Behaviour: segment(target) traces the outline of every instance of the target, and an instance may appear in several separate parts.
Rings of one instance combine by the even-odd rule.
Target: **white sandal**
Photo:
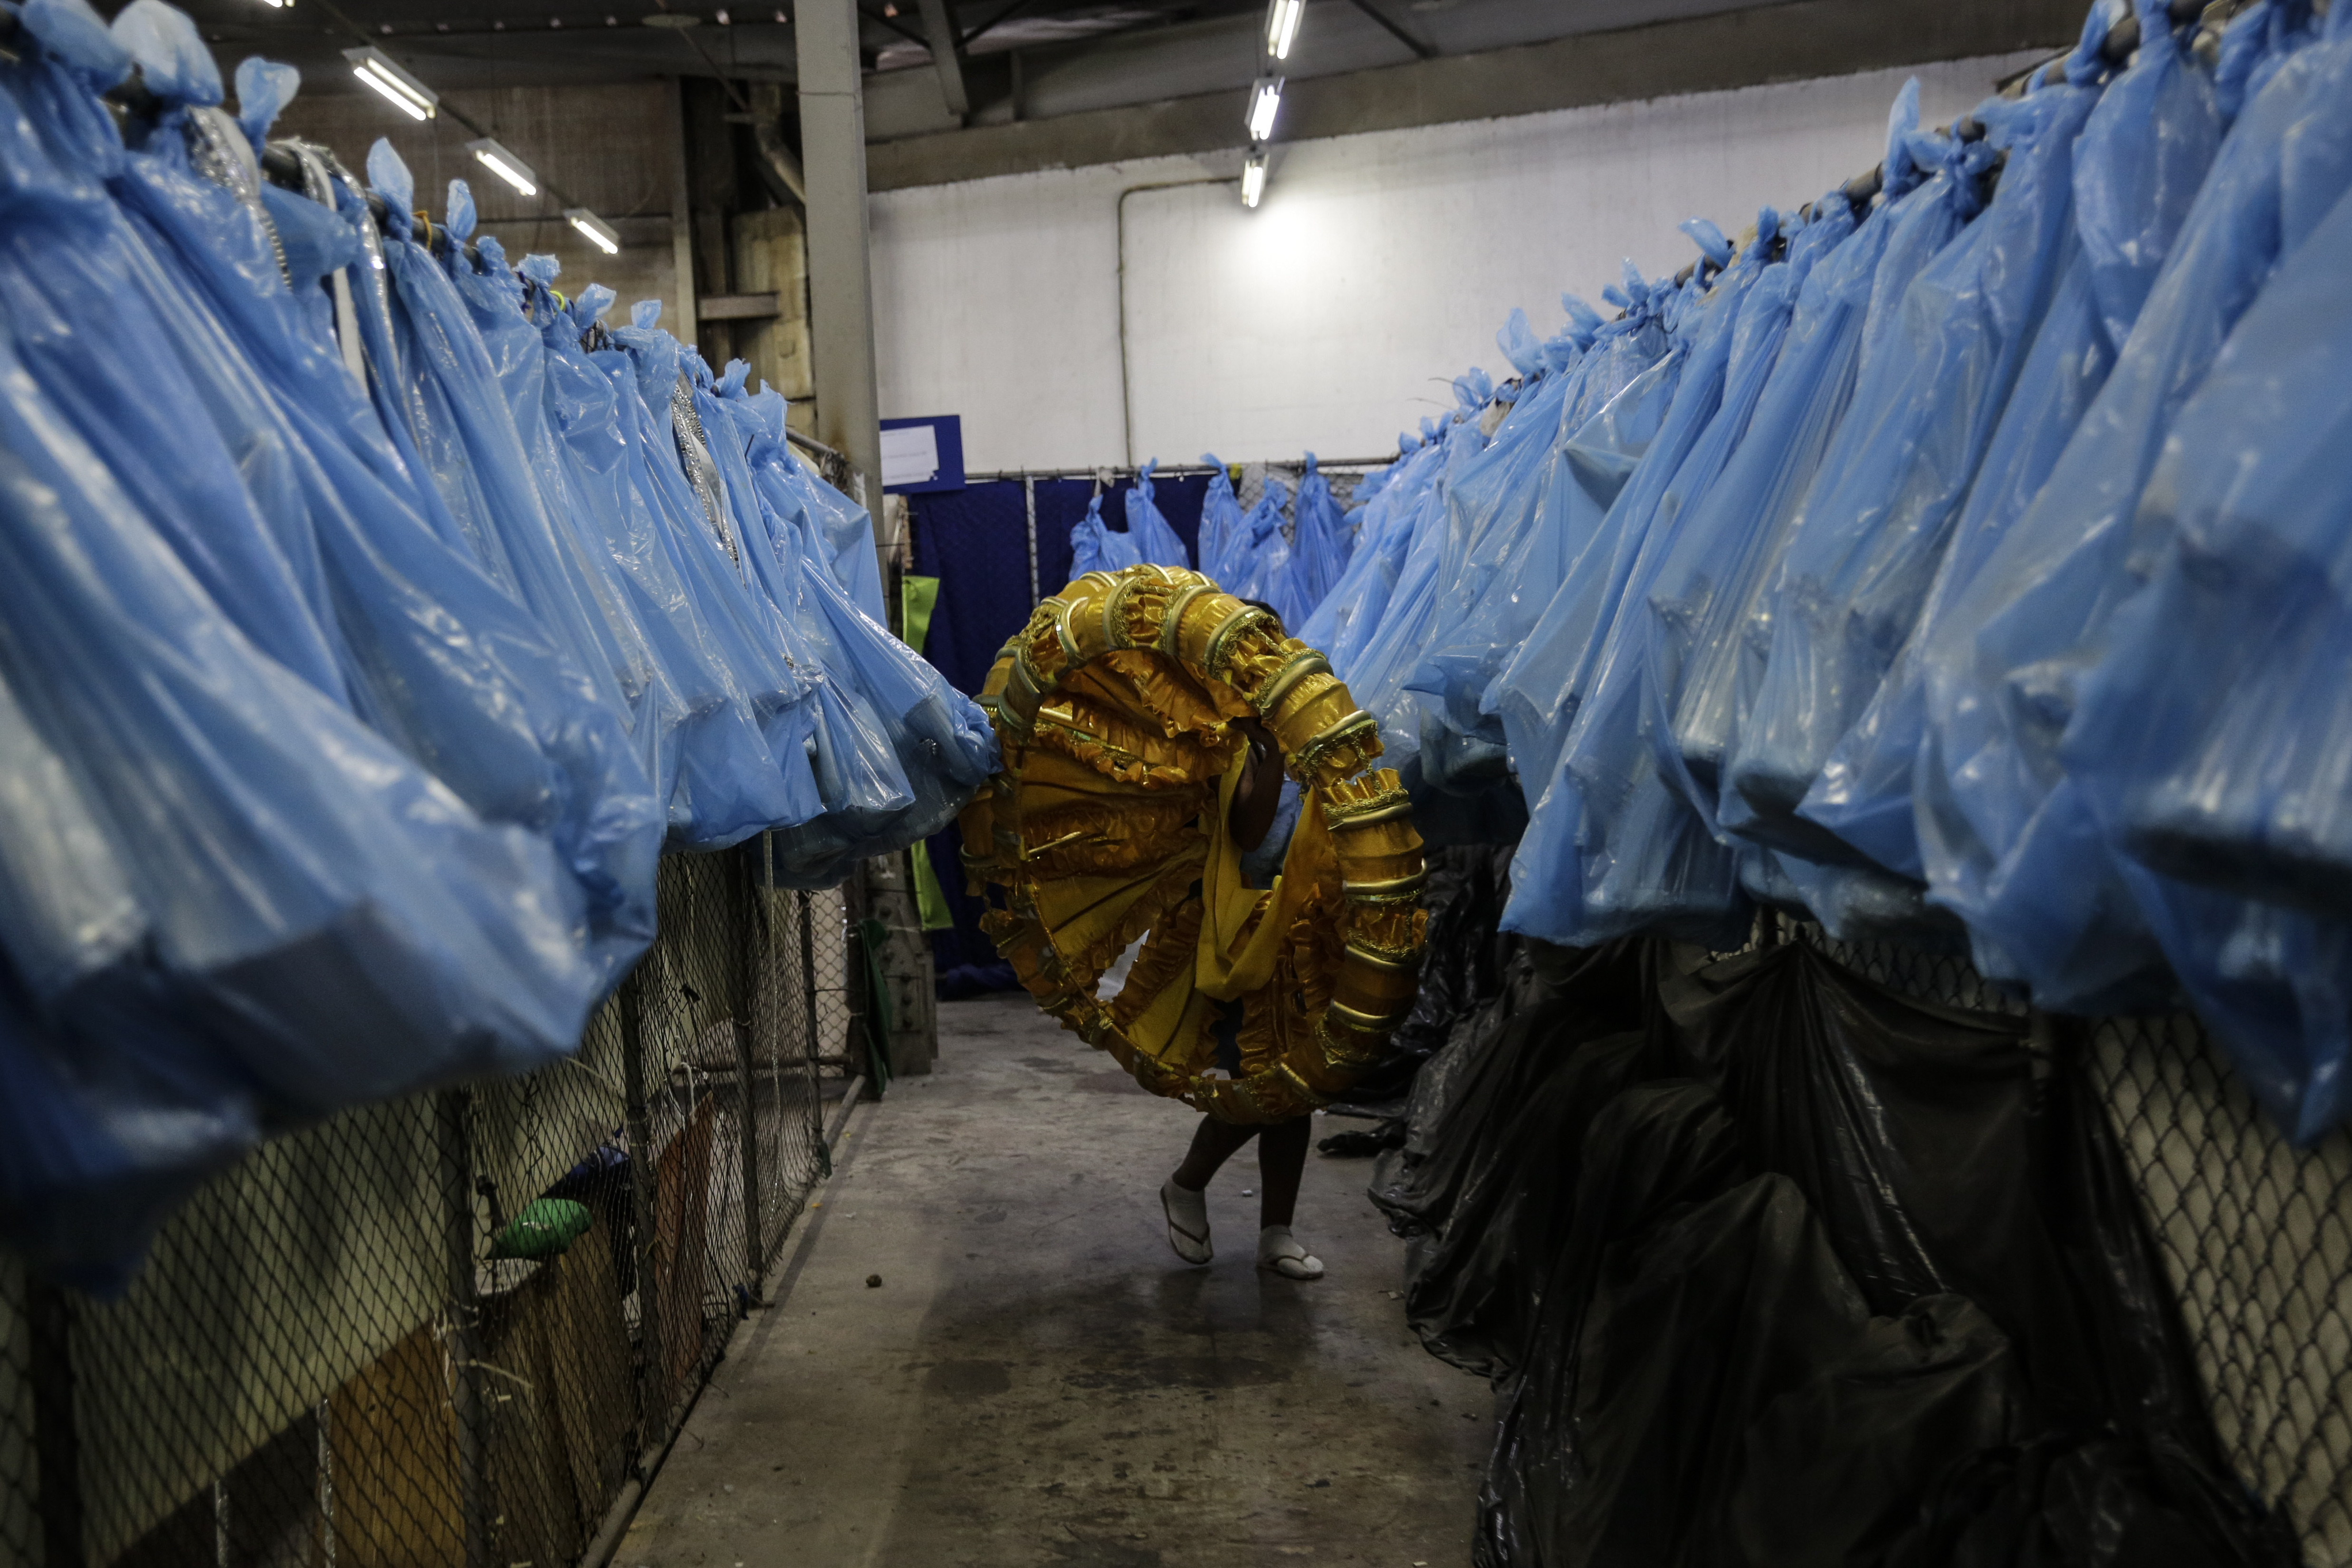
[[[1204,1193],[1181,1188],[1171,1179],[1160,1189],[1171,1247],[1187,1264],[1207,1265],[1213,1258]]]
[[[1325,1271],[1322,1261],[1309,1254],[1294,1237],[1288,1226],[1268,1226],[1262,1230],[1258,1245],[1258,1267],[1294,1280],[1309,1281],[1321,1279]]]

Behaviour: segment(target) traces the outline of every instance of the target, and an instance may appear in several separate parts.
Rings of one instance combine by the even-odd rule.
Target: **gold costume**
[[[1119,1061],[1146,1088],[1234,1123],[1282,1122],[1318,1108],[1378,1059],[1415,998],[1423,933],[1422,845],[1394,771],[1365,769],[1381,752],[1377,729],[1318,654],[1199,574],[1149,565],[1084,576],[1042,604],[999,656],[981,697],[1002,742],[1007,766],[963,813],[961,825],[971,880],[1000,885],[1006,903],[982,923],[1040,1005]],[[1297,826],[1273,889],[1247,888],[1227,820],[1248,744],[1228,721],[1252,714],[1264,721],[1303,795]],[[1243,1002],[1239,1078],[1213,1073],[1218,1001]],[[1096,983],[1119,953],[1149,931],[1121,991],[1108,1004],[1096,999]]]

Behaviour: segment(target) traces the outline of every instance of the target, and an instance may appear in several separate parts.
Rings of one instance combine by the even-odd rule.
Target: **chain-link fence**
[[[42,1568],[553,1568],[581,1560],[631,1478],[672,1436],[829,1161],[822,1135],[825,1095],[860,1069],[846,905],[842,892],[791,893],[769,885],[759,840],[724,854],[667,857],[661,868],[659,941],[592,1024],[578,1057],[529,1076],[378,1106],[273,1142],[200,1192],[168,1225],[125,1298],[103,1303],[40,1283],[0,1254],[0,1563]]]
[[[2101,1018],[2084,1036],[2088,1067],[2137,1181],[2144,1212],[2175,1288],[2221,1439],[2243,1482],[2294,1522],[2312,1568],[2352,1568],[2352,1136],[2339,1129],[2311,1149],[2296,1150],[2261,1112],[2200,1022],[2186,1014]],[[1916,998],[1969,1007],[2023,1012],[1960,958],[1885,943],[1837,943],[1811,923],[1797,923],[1793,933],[1874,980]]]

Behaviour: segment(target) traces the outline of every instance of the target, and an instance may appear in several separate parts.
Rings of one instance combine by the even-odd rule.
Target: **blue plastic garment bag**
[[[785,400],[765,388],[757,395],[745,390],[750,365],[735,360],[717,384],[718,410],[733,426],[764,510],[763,518],[778,561],[793,561],[807,576],[803,614],[813,596],[826,623],[826,631],[870,681],[878,701],[900,719],[918,742],[934,751],[926,764],[967,795],[1002,768],[1000,745],[987,714],[932,665],[856,603],[847,584],[826,565],[827,526],[820,508],[807,505],[795,510],[778,504],[780,497],[805,498],[811,489],[838,496],[797,462],[785,437]]]
[[[1213,454],[1204,454],[1202,460],[1213,469],[1198,534],[1198,569],[1222,587],[1237,579],[1245,563],[1238,552],[1242,538],[1242,511],[1233,488],[1229,470]]]
[[[1314,452],[1306,453],[1306,467],[1295,505],[1291,559],[1292,597],[1310,619],[1345,573],[1354,543],[1345,518],[1333,497],[1328,481],[1319,471]]]
[[[1152,474],[1157,466],[1156,459],[1144,464],[1133,487],[1127,492],[1124,502],[1128,534],[1140,562],[1189,570],[1192,561],[1182,542],[1153,501]]]
[[[1471,637],[1470,612],[1497,578],[1506,577],[1529,532],[1555,525],[1561,447],[1599,360],[1590,353],[1601,319],[1580,300],[1563,297],[1571,321],[1548,363],[1539,355],[1537,374],[1525,381],[1486,444],[1451,478],[1445,495],[1445,531],[1431,636],[1405,681],[1407,688],[1454,708],[1457,732],[1476,727],[1475,686],[1478,668],[1494,651],[1486,641]],[[1516,338],[1526,330],[1525,313],[1515,310],[1502,338]],[[1467,701],[1446,703],[1450,695],[1467,689]]]
[[[1702,268],[1714,269],[1713,282],[1685,304],[1676,384],[1664,420],[1598,528],[1482,700],[1482,710],[1500,718],[1514,766],[1528,788],[1539,792],[1552,773],[1589,675],[1621,602],[1625,581],[1669,484],[1720,405],[1739,302],[1779,239],[1780,216],[1768,207],[1759,214],[1756,239],[1734,259],[1731,245],[1713,223],[1695,218],[1679,226],[1702,247]]]
[[[803,763],[787,779],[762,723],[782,717],[782,732],[793,732],[788,711],[803,698],[788,690],[758,703],[685,580],[668,523],[657,506],[659,492],[640,479],[645,414],[624,355],[607,353],[602,365],[582,347],[580,317],[553,296],[554,258],[527,256],[521,272],[530,280],[530,305],[546,357],[543,384],[547,419],[568,456],[578,511],[571,521],[614,562],[618,583],[665,678],[669,705],[656,716],[665,731],[655,751],[670,783],[666,800],[670,836],[683,847],[719,848],[777,823],[806,818],[820,808]],[[582,298],[591,324],[610,302],[611,294],[592,287]]]
[[[659,727],[646,710],[657,700],[656,675],[610,579],[611,563],[593,559],[582,534],[551,512],[509,397],[476,320],[476,305],[462,296],[445,264],[410,238],[414,185],[389,142],[378,140],[368,156],[369,179],[386,202],[385,260],[394,304],[399,366],[417,391],[425,424],[411,432],[436,486],[488,566],[596,684],[603,700],[627,725],[642,757],[657,745]],[[507,365],[519,368],[524,345],[538,353],[537,335],[517,315],[520,338],[500,342]],[[544,420],[535,401],[529,411]]]
[[[2169,537],[2150,585],[2116,611],[2105,658],[2087,678],[2061,755],[2110,841],[2123,851],[2122,873],[2175,973],[2271,1113],[2297,1141],[2309,1143],[2352,1116],[2352,752],[2344,674],[2352,652],[2352,300],[2343,286],[2352,237],[2352,193],[2322,219],[2284,200],[2281,268],[2232,331],[2199,393],[2182,406],[2132,522],[2141,538]]]
[[[1240,587],[1233,590],[1238,596],[1267,603],[1275,608],[1286,627],[1303,625],[1307,615],[1297,603],[1290,568],[1292,553],[1285,528],[1285,508],[1290,495],[1278,478],[1270,473],[1265,479],[1260,499],[1246,513],[1240,527],[1246,563]]]
[[[2140,495],[2181,405],[2198,387],[2227,333],[2265,282],[2283,249],[2286,212],[2323,212],[2351,179],[2352,8],[2335,13],[2326,42],[2292,50],[2233,124],[2111,374],[2041,491],[1958,600],[1928,665],[1927,741],[1917,778],[1921,847],[1934,898],[1967,922],[1979,969],[2029,986],[2037,1003],[2056,1011],[2107,1011],[2121,1003],[2161,1002],[2169,993],[2159,953],[2079,786],[2065,776],[2058,752],[2082,673],[2101,661],[2113,610],[2141,587],[2168,542],[2163,529],[2134,530]]]
[[[332,346],[289,291],[253,205],[196,172],[189,153],[224,132],[174,108],[153,129],[144,148],[120,161],[113,183],[131,216],[120,230],[127,275],[101,311],[145,321],[154,335],[142,347],[139,374],[152,389],[184,369],[199,418],[173,420],[184,445],[201,430],[241,455],[248,494],[236,498],[318,562],[338,669],[323,677],[296,668],[438,777],[488,821],[513,823],[551,836],[587,894],[587,942],[606,975],[615,979],[651,937],[658,818],[619,725],[524,613],[425,522],[414,503],[418,489],[384,442],[373,411]],[[177,503],[208,537],[231,538],[236,512],[193,484],[202,471],[189,467],[146,482],[152,493],[189,484]],[[334,213],[296,196],[292,215],[349,235]],[[211,63],[190,29],[178,36],[200,68]],[[132,451],[112,458],[119,476],[142,459]],[[194,68],[153,74],[169,80],[196,78]],[[135,405],[106,409],[110,421]]]
[[[593,356],[618,384],[635,387],[640,479],[660,504],[681,576],[751,694],[777,761],[795,792],[796,810],[775,826],[792,835],[793,852],[819,861],[835,856],[904,808],[913,797],[885,738],[836,688],[790,616],[751,579],[743,529],[696,410],[682,344],[657,325],[660,301],[645,300],[632,307],[633,324],[612,330],[618,351]]]
[[[1346,682],[1366,638],[1384,614],[1412,542],[1415,500],[1433,479],[1443,451],[1408,437],[1401,441],[1401,458],[1384,471],[1381,485],[1360,509],[1360,539],[1339,582],[1297,635],[1326,656],[1339,679]]]
[[[151,304],[156,289],[141,288],[156,268],[143,239],[118,210],[104,182],[121,174],[125,155],[112,120],[90,86],[54,60],[23,64],[0,79],[1,136],[11,150],[12,220],[0,234],[0,293],[9,303],[0,326],[47,396],[105,458],[215,604],[257,646],[325,694],[341,700],[341,675],[330,637],[325,571],[308,531],[258,507],[247,487],[278,494],[295,488],[274,447],[232,450],[210,421],[184,417],[205,401],[176,360],[154,353],[170,332]],[[268,256],[266,229],[249,213],[247,228],[217,237],[224,249],[247,238]]]
[[[1101,516],[1101,496],[1099,491],[1089,499],[1084,518],[1071,529],[1070,541],[1073,552],[1071,581],[1095,572],[1114,573],[1141,563],[1130,535],[1110,531]]]
[[[1689,521],[1702,510],[1745,437],[1786,339],[1796,297],[1811,268],[1854,233],[1855,220],[1844,197],[1832,192],[1802,226],[1759,225],[1757,252],[1766,258],[1785,237],[1784,257],[1763,266],[1738,300],[1719,405],[1659,500],[1626,575],[1622,605],[1592,665],[1588,696],[1578,704],[1550,779],[1535,790],[1529,826],[1515,857],[1505,928],[1557,942],[1580,946],[1646,928],[1707,942],[1735,937],[1748,918],[1734,857],[1660,772],[1652,729],[1665,730],[1671,715],[1652,695],[1653,585],[1684,543]]]
[[[1465,659],[1474,663],[1489,650],[1482,644],[1455,648],[1472,608],[1507,569],[1518,547],[1542,517],[1550,488],[1545,481],[1559,469],[1560,445],[1594,401],[1588,388],[1604,366],[1593,347],[1601,318],[1581,300],[1570,294],[1561,300],[1570,320],[1565,331],[1537,352],[1538,371],[1524,380],[1486,445],[1450,477],[1446,493],[1445,529],[1432,634],[1406,680],[1410,689],[1442,700],[1459,681],[1449,678]],[[1516,310],[1498,339],[1506,347],[1527,333],[1525,312]],[[1465,713],[1466,726],[1475,722],[1474,696]]]
[[[2110,369],[2212,163],[2221,135],[2210,84],[2181,48],[2160,45],[2140,48],[2131,67],[2106,87],[2074,149],[2074,230],[2054,297],[2011,395],[1917,624],[1871,702],[1831,754],[1807,795],[1799,815],[1823,826],[1875,864],[1913,880],[1927,880],[1915,816],[1914,783],[1925,743],[1927,660],[1950,626],[1951,611],[2000,540],[2039,493]],[[2084,88],[2100,79],[2107,15],[2094,5],[2084,42],[2067,63],[2069,81]]]
[[[1420,752],[1422,699],[1404,685],[1430,637],[1440,583],[1439,574],[1447,538],[1447,491],[1454,478],[1480,453],[1486,445],[1475,411],[1461,388],[1456,416],[1442,427],[1430,426],[1426,438],[1434,450],[1434,473],[1415,500],[1404,556],[1384,612],[1349,662],[1347,681],[1359,708],[1379,720],[1389,765],[1402,768]]]
[[[256,1096],[284,1118],[311,1117],[467,1075],[527,1070],[571,1049],[601,984],[575,939],[581,897],[543,838],[481,822],[449,792],[229,626],[97,458],[47,406],[12,353],[0,343],[0,576],[10,600],[0,618],[0,674],[37,732],[71,773],[144,921],[138,973],[120,969],[39,1002],[65,1022],[134,1010],[145,984],[163,1016],[205,1030]],[[192,1060],[191,1079],[224,1069]]]
[[[814,888],[838,880],[852,860],[894,851],[941,830],[1002,762],[986,716],[908,647],[856,606],[823,559],[824,548],[805,509],[786,516],[767,504],[754,471],[783,461],[782,437],[741,393],[748,365],[738,360],[719,383],[697,394],[706,429],[730,474],[730,485],[759,501],[758,514],[747,519],[746,564],[765,592],[784,608],[845,700],[886,736],[908,783],[909,800],[897,814],[837,851],[830,865],[787,843],[778,867],[789,880]]]
[[[1670,311],[1677,315],[1681,290],[1664,280],[1644,289],[1628,269],[1626,291],[1610,290],[1608,298],[1626,300],[1625,314],[1610,323],[1592,351],[1595,363],[1584,400],[1598,405],[1578,423],[1565,426],[1558,458],[1546,473],[1546,498],[1537,526],[1473,606],[1455,646],[1483,649],[1447,670],[1446,712],[1449,724],[1468,728],[1474,711],[1482,731],[1507,743],[1499,711],[1503,674],[1523,649],[1562,585],[1594,556],[1611,552],[1612,537],[1604,530],[1610,512],[1661,428],[1677,396],[1688,352],[1666,328]],[[1525,774],[1530,769],[1514,753],[1513,763]]]
[[[704,425],[694,383],[709,375],[701,360],[656,325],[661,302],[646,300],[633,307],[634,324],[613,332],[633,363],[641,402],[656,426],[666,425],[692,500],[677,529],[681,561],[708,610],[728,627],[742,668],[760,670],[764,689],[777,691],[796,681],[810,699],[790,710],[791,728],[779,737],[779,760],[788,766],[803,755],[813,771],[821,814],[782,829],[772,846],[780,864],[802,868],[835,865],[856,846],[874,839],[915,800],[914,794],[871,705],[850,681],[836,680],[794,615],[772,596],[757,575],[756,533],[765,530],[755,505],[748,507],[740,452],[731,454]]]
[[[1657,698],[1674,715],[1671,730],[1658,733],[1660,765],[1712,826],[1717,824],[1721,773],[1730,747],[1769,625],[1761,600],[1818,473],[1841,474],[1859,459],[1859,437],[1845,431],[1845,416],[1860,384],[1864,405],[1873,407],[1899,370],[1895,321],[1903,291],[1974,212],[1990,148],[1916,132],[1916,79],[1898,98],[1885,172],[1885,196],[1847,242],[1822,260],[1803,282],[1785,345],[1739,450],[1684,533],[1679,559],[1664,569],[1652,592],[1656,633],[1651,669]]]
[[[2071,233],[2072,148],[2098,96],[2093,89],[2059,85],[2020,101],[1989,100],[1974,115],[2007,161],[1995,202],[1901,293],[1885,375],[1864,387],[1838,437],[1837,451],[1852,460],[1827,465],[1801,511],[1768,599],[1769,639],[1759,690],[1739,724],[1727,779],[1748,809],[1744,835],[1820,859],[1852,858],[1843,841],[1794,814],[1832,748],[1874,692],[1915,620],[2032,341],[2048,310]]]

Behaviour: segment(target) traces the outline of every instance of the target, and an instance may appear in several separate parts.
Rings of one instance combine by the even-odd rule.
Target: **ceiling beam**
[[[1285,93],[1283,139],[1289,142],[1801,80],[2074,43],[2080,31],[2079,0],[1983,0],[1960,7],[1937,0],[1790,0],[1781,4],[1319,78],[1292,78]],[[868,150],[868,188],[880,191],[1155,157],[1240,149],[1244,140],[1233,93],[1217,93],[877,142]]]
[[[949,115],[961,122],[969,115],[971,106],[964,81],[958,31],[946,0],[919,0],[929,50]]]
[[[1418,58],[1424,60],[1435,58],[1438,52],[1436,48],[1406,29],[1384,12],[1373,0],[1350,0],[1355,8],[1392,36]]]

